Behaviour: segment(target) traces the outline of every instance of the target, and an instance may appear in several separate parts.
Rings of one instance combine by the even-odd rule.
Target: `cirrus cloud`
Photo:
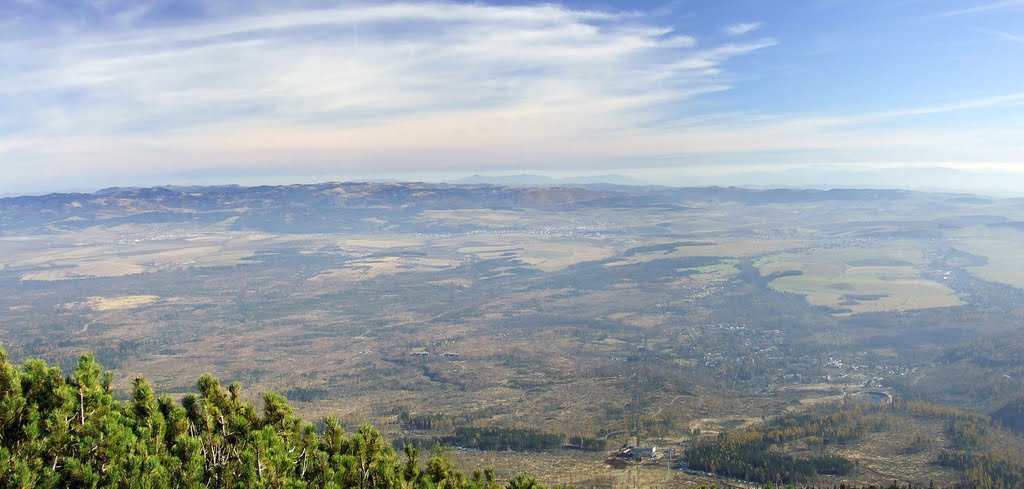
[[[758,22],[748,22],[746,23],[737,23],[726,26],[723,30],[727,35],[736,36],[743,35],[757,30],[761,27],[762,23]]]
[[[634,13],[582,11],[558,6],[499,6],[438,3],[409,3],[220,13],[169,25],[132,25],[145,19],[145,11],[118,12],[114,28],[94,29],[82,25],[61,26],[59,42],[22,36],[3,40],[2,64],[18,68],[0,80],[0,100],[9,108],[0,115],[2,163],[37,168],[40,161],[55,174],[143,164],[151,169],[245,164],[271,154],[292,164],[374,165],[436,151],[458,161],[505,160],[472,151],[530,146],[522,155],[544,153],[548,145],[579,146],[657,120],[696,96],[730,89],[733,79],[723,69],[731,59],[774,46],[772,38],[702,47],[694,37],[648,22]]]

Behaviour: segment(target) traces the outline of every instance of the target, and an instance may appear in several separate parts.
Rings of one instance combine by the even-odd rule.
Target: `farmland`
[[[870,389],[990,410],[1024,392],[1016,371],[985,373],[984,383],[999,382],[988,392],[950,387],[977,383],[976,370],[942,365],[948,351],[982,338],[1023,336],[1024,293],[1015,261],[1019,232],[1006,224],[1024,220],[1024,209],[1015,201],[899,191],[750,191],[741,189],[599,188],[548,189],[416,184],[323,184],[291,187],[111,190],[109,194],[0,199],[0,337],[14,359],[40,357],[68,369],[81,351],[94,351],[103,363],[114,368],[115,387],[124,396],[133,376],[143,372],[159,390],[183,397],[203,372],[246,384],[250,400],[271,389],[292,398],[298,414],[312,420],[334,413],[349,427],[371,421],[391,437],[430,443],[463,428],[525,430],[603,442],[608,450],[639,441],[684,449],[706,436],[756,425],[775,416],[814,409]],[[594,484],[701,477],[640,465],[621,470],[604,465],[605,451],[522,453],[458,452],[466,464],[495,463],[507,476],[521,466],[554,482],[566,466],[594,473]],[[867,434],[864,442],[839,451],[865,461],[860,480],[883,480],[866,472],[918,434],[940,430],[932,421],[909,420],[895,442]],[[956,474],[928,466],[938,449],[902,457],[909,473],[950,481]]]
[[[847,314],[856,313],[921,309],[958,306],[963,303],[952,289],[937,280],[926,279],[928,269],[923,252],[915,248],[912,243],[896,242],[887,245],[884,249],[855,247],[835,249],[811,249],[766,257],[757,262],[760,272],[767,277],[772,277],[771,286],[780,291],[804,295],[811,304],[840,310]]]
[[[956,234],[955,238],[958,248],[982,258],[983,263],[969,268],[971,273],[986,279],[1020,288],[1024,287],[1024,263],[1020,259],[1020,244],[1024,236],[1024,232],[1014,227],[999,227],[985,229],[971,228]]]

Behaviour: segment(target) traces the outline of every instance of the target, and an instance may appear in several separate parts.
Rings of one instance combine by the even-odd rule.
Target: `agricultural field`
[[[114,369],[114,387],[123,397],[135,375],[144,374],[158,390],[180,396],[194,391],[194,380],[206,372],[244,385],[243,397],[256,402],[266,390],[284,393],[307,420],[335,414],[349,427],[371,421],[389,437],[429,445],[456,436],[459,429],[522,430],[550,444],[506,452],[461,446],[455,457],[468,465],[494,464],[505,476],[523,468],[551,483],[613,485],[715,483],[715,477],[678,471],[667,463],[607,464],[608,455],[627,444],[654,444],[683,453],[701,439],[838,402],[868,388],[966,406],[985,415],[1024,392],[1018,369],[962,368],[948,353],[981,338],[1024,337],[1024,270],[1017,270],[1018,230],[1003,224],[1024,221],[1024,210],[1017,202],[898,191],[753,191],[740,189],[598,188],[547,189],[417,184],[330,184],[286,187],[110,190],[113,194],[0,199],[0,339],[15,361],[38,356],[67,370],[84,350]],[[882,464],[912,434],[937,430],[936,424],[910,422],[891,447],[874,438],[835,450],[863,461],[857,480],[881,480]],[[898,457],[920,477],[950,477],[949,471],[927,469],[934,452]],[[590,478],[558,478],[572,467]]]
[[[779,291],[804,295],[810,304],[835,309],[840,314],[909,310],[959,306],[963,303],[954,290],[939,281],[928,278],[928,265],[923,252],[912,243],[896,241],[887,245],[884,249],[859,247],[803,250],[799,252],[773,255],[758,260],[757,264],[761,274],[769,278],[771,286]]]
[[[8,240],[8,251],[0,260],[0,271],[21,272],[20,280],[43,281],[124,276],[177,268],[230,266],[244,262],[260,250],[297,243],[309,243],[308,238],[300,235],[275,235],[210,231],[203,228],[194,228],[187,232],[162,232],[158,229],[135,225],[71,233],[59,236],[43,235]]]
[[[1021,260],[1021,244],[1024,240],[1024,230],[1012,227],[1005,227],[995,228],[988,227],[980,229],[974,227],[955,234],[954,238],[957,248],[981,258],[983,264],[967,267],[969,272],[981,278],[1019,288],[1024,288],[1024,260]]]

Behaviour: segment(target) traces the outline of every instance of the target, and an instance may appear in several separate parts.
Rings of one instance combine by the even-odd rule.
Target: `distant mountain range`
[[[679,208],[707,201],[729,201],[753,205],[793,202],[872,200],[891,200],[911,197],[915,192],[900,190],[869,190],[857,189],[811,190],[779,189],[756,190],[732,187],[702,187],[686,188],[618,185],[611,183],[589,184],[547,184],[519,185],[344,182],[296,185],[244,187],[232,185],[137,188],[108,188],[92,193],[61,193],[0,199],[0,232],[55,229],[76,229],[98,225],[189,222],[196,223],[230,222],[231,228],[300,233],[378,231],[382,221],[401,229],[404,224],[423,226],[415,218],[421,211],[465,208],[574,210],[579,208],[667,206]]]
[[[772,189],[786,188],[795,189],[900,189],[936,192],[967,192],[1006,196],[1024,196],[1020,182],[1024,174],[997,170],[973,170],[933,167],[863,168],[836,166],[823,166],[818,168],[802,168],[798,170],[782,170],[772,169],[706,174],[699,174],[682,170],[677,175],[660,178],[657,182],[664,185],[694,187],[715,186]],[[585,185],[602,184],[625,185],[644,185],[650,183],[650,177],[646,180],[617,174],[559,178],[525,173],[516,175],[476,175],[449,181],[454,183],[508,185]]]
[[[603,183],[621,185],[641,185],[644,183],[639,180],[621,175],[612,174],[604,175],[557,178],[542,175],[526,174],[493,176],[477,175],[479,174],[448,181],[445,183],[462,184],[487,184],[513,186],[537,186],[601,184]]]

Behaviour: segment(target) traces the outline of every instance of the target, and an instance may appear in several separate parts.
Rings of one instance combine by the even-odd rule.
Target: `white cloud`
[[[747,23],[737,23],[726,26],[723,30],[727,35],[736,36],[743,35],[754,31],[758,29],[762,26],[762,22],[749,22]]]
[[[431,160],[446,163],[525,160],[530,156],[565,153],[557,147],[577,147],[660,119],[684,108],[690,98],[731,88],[725,64],[731,59],[775,45],[773,40],[697,48],[695,38],[630,14],[574,10],[552,5],[506,7],[474,4],[418,3],[356,6],[229,15],[191,24],[152,28],[115,27],[109,32],[68,29],[60,40],[7,39],[0,53],[0,64],[19,68],[0,80],[0,102],[10,108],[0,114],[0,127],[14,128],[0,137],[0,166],[27,159],[42,163],[37,170],[61,174],[145,165],[152,170],[246,165],[246,161],[375,166],[379,162]],[[142,15],[134,12],[114,19],[119,27]]]

